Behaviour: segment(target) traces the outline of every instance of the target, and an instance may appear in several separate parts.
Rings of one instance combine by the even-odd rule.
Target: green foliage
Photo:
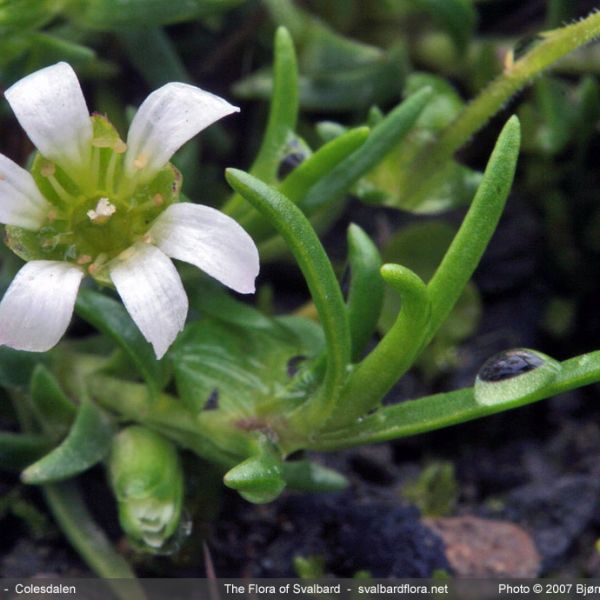
[[[243,324],[208,318],[188,326],[171,353],[177,390],[182,401],[195,413],[202,411],[219,411],[233,421],[260,415],[264,409],[273,403],[296,403],[315,388],[305,377],[302,371],[292,377],[288,372],[288,364],[295,358],[306,360],[318,353],[323,343],[314,344],[315,334],[320,337],[320,330],[312,323],[307,321],[297,322],[306,335],[287,327],[284,320],[269,319],[265,317],[264,322]]]
[[[238,491],[242,497],[253,503],[260,504],[270,502],[279,496],[285,487],[285,482],[283,476],[281,462],[270,453],[266,452],[258,456],[251,457],[227,472],[223,479],[224,485]]]
[[[156,360],[155,355],[150,345],[144,338],[123,306],[115,300],[91,289],[82,289],[78,296],[76,306],[77,313],[104,334],[109,336],[119,345],[135,366],[140,374],[153,390],[159,390],[164,386],[168,377],[168,368],[166,364]]]
[[[72,478],[104,461],[123,527],[134,549],[156,553],[174,552],[189,530],[184,509],[184,473],[178,450],[187,449],[186,466],[199,457],[198,486],[207,460],[227,485],[254,504],[273,501],[287,488],[307,492],[337,491],[348,486],[347,478],[298,451],[328,451],[418,434],[524,405],[600,379],[600,352],[559,362],[534,350],[523,349],[491,358],[471,387],[386,406],[381,401],[407,371],[417,365],[429,378],[452,366],[458,345],[475,331],[482,306],[470,279],[497,226],[514,178],[521,137],[519,121],[512,116],[501,131],[484,173],[479,173],[480,154],[458,152],[526,83],[535,82],[515,109],[523,124],[522,201],[533,195],[550,231],[562,236],[552,252],[560,271],[573,278],[583,269],[579,253],[566,251],[571,234],[596,258],[599,214],[571,216],[568,205],[573,187],[591,188],[586,155],[600,114],[598,81],[591,76],[575,81],[538,75],[600,32],[599,14],[512,45],[498,77],[485,88],[507,40],[484,40],[474,32],[478,16],[470,0],[415,0],[375,3],[366,19],[355,3],[317,5],[319,18],[290,0],[264,0],[262,5],[275,25],[273,69],[263,66],[264,20],[258,28],[257,5],[236,0],[0,1],[0,69],[5,85],[46,64],[65,59],[86,75],[85,87],[118,113],[122,127],[138,98],[137,81],[156,87],[172,80],[230,85],[242,99],[270,98],[269,112],[260,140],[250,138],[262,126],[245,106],[241,129],[207,137],[186,147],[173,159],[186,175],[188,196],[212,195],[202,186],[223,167],[247,160],[246,149],[259,148],[247,171],[229,167],[225,176],[235,193],[222,205],[255,239],[263,261],[292,258],[304,277],[311,301],[294,314],[264,278],[260,306],[278,315],[264,313],[224,292],[214,281],[182,271],[191,306],[190,320],[164,360],[158,361],[119,301],[104,291],[81,289],[75,311],[97,333],[85,339],[68,340],[46,356],[0,348],[0,382],[9,407],[7,420],[22,431],[0,431],[0,468],[22,472],[23,482],[40,485],[54,515],[73,545],[101,577],[132,578],[132,571],[94,523]],[[354,223],[347,230],[348,287],[340,284],[339,226],[325,248],[319,238],[340,218],[352,195],[363,203],[358,216],[387,207],[423,214],[464,207],[467,213],[458,228],[429,219],[390,233],[378,221],[365,224],[382,248]],[[433,463],[403,493],[428,516],[451,513],[458,493],[451,463]],[[545,327],[555,337],[565,336],[578,322],[579,293],[562,290],[547,305]],[[302,578],[323,575],[323,557],[297,555],[293,564]],[[7,228],[8,241],[24,259],[36,234]],[[495,377],[516,353],[530,361],[527,372]],[[547,25],[557,27],[570,8],[561,0],[549,3]],[[18,266],[3,254],[0,286],[5,289]],[[32,169],[43,192],[60,202],[39,173],[45,159],[37,157]],[[0,506],[0,513],[20,506],[21,516],[34,522],[38,516],[17,502]],[[233,54],[241,66],[230,77],[223,67]],[[575,169],[580,179],[565,186],[565,164]],[[412,71],[409,56],[422,68],[434,64],[436,72]],[[172,170],[160,183],[175,194]],[[467,102],[461,92],[484,87],[479,95]],[[314,123],[314,113],[326,113],[330,121]],[[244,148],[233,156],[231,139]],[[95,116],[95,135],[105,121]],[[6,143],[20,149],[7,130]],[[135,584],[127,598],[141,597]],[[247,39],[257,29],[259,44]],[[162,26],[186,22],[175,30]]]
[[[75,420],[67,436],[59,446],[23,471],[21,478],[25,483],[34,484],[40,484],[67,479],[88,469],[103,459],[108,453],[113,435],[113,429],[112,424],[106,414],[92,402],[85,399],[80,406]]]
[[[456,233],[455,229],[443,220],[430,220],[412,224],[398,231],[387,241],[382,250],[384,261],[404,264],[426,281],[431,278]],[[429,346],[424,350],[417,363],[427,377],[433,377],[441,371],[450,370],[458,360],[456,356],[457,344],[471,336],[476,329],[480,319],[482,309],[479,294],[474,284],[468,283],[449,316],[440,328]],[[385,291],[383,306],[380,314],[378,326],[380,332],[384,334],[391,329],[401,305],[400,296],[389,286]],[[428,244],[422,244],[423,240],[428,240]]]
[[[425,467],[416,480],[405,484],[402,490],[402,496],[419,508],[423,516],[428,517],[450,516],[455,506],[459,491],[453,464],[448,462],[433,462]]]

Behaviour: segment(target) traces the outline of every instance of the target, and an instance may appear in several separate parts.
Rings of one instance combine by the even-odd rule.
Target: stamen
[[[46,177],[55,192],[59,197],[62,200],[67,204],[71,204],[76,201],[76,198],[66,191],[62,185],[58,181],[54,175],[51,175]]]
[[[92,257],[84,254],[79,257],[76,261],[78,265],[85,265],[91,262],[92,261]]]
[[[146,166],[148,162],[148,158],[147,155],[143,154],[138,155],[136,159],[134,159],[133,164],[133,165],[137,170],[141,170],[142,169]]]
[[[98,202],[95,209],[90,210],[86,213],[88,217],[93,223],[98,225],[106,223],[110,218],[116,211],[116,207],[105,197],[101,197]]]
[[[92,276],[100,270],[106,262],[108,258],[107,254],[102,253],[97,256],[95,261],[87,268],[88,272]]]
[[[55,164],[49,161],[45,161],[42,165],[40,169],[42,176],[47,177],[47,178],[54,175],[56,169]]]
[[[114,180],[116,168],[118,160],[118,154],[114,151],[109,160],[106,177],[106,185],[107,191],[111,194],[115,194],[115,189]]]
[[[117,154],[123,154],[127,149],[127,144],[121,140],[119,139],[113,146],[113,151]]]
[[[117,258],[122,261],[125,261],[129,259],[134,255],[136,251],[133,247],[130,247],[125,250],[119,254]]]
[[[94,147],[92,153],[92,170],[93,180],[97,182],[98,188],[101,183],[100,178],[101,180],[100,165],[100,147]]]

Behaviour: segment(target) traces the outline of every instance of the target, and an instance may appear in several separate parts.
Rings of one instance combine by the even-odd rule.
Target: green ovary
[[[136,177],[128,177],[123,168],[125,145],[110,122],[102,116],[94,115],[92,119],[94,131],[89,163],[86,168],[73,173],[50,162],[37,152],[32,164],[31,173],[40,191],[50,204],[47,218],[38,231],[31,231],[12,226],[6,227],[6,242],[15,253],[25,260],[54,260],[65,261],[82,266],[88,273],[101,282],[109,282],[105,267],[109,262],[135,243],[144,239],[153,221],[170,205],[178,201],[181,179],[180,173],[170,164],[162,168],[149,182],[139,184]]]

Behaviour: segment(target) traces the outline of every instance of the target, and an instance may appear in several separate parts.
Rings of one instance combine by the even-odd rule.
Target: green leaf
[[[77,413],[76,407],[66,395],[54,375],[43,365],[39,364],[35,368],[32,376],[30,390],[32,411],[42,430],[51,438],[59,438],[67,433]]]
[[[93,64],[102,64],[97,57],[96,52],[92,49],[84,45],[44,32],[34,32],[29,38],[30,47],[29,45],[28,68],[33,70],[41,68],[62,60],[67,61],[75,67],[81,69],[88,67]]]
[[[351,275],[351,280],[347,303],[348,319],[352,341],[352,360],[358,360],[361,354],[375,332],[383,301],[384,287],[379,271],[381,266],[381,259],[378,249],[363,230],[353,223],[349,228],[347,234],[349,254],[349,263]]]
[[[289,489],[312,493],[340,491],[347,488],[349,484],[348,478],[334,470],[314,462],[306,460],[296,460],[283,462],[283,476]]]
[[[95,522],[87,508],[77,485],[73,482],[65,482],[57,484],[47,485],[43,487],[44,496],[51,511],[68,540],[83,559],[98,576],[107,580],[109,586],[112,579],[119,579],[118,585],[114,586],[113,593],[121,600],[145,600],[145,596],[139,584],[135,578],[135,574],[123,556],[117,552],[106,535]]]
[[[431,300],[431,320],[428,339],[430,339],[446,319],[471,277],[496,227],[501,215],[513,181],[520,144],[520,128],[518,119],[513,116],[506,124],[499,137],[485,171],[484,177],[471,206],[460,228],[442,261],[428,285],[428,293]]]
[[[23,31],[24,29],[41,27],[53,18],[57,10],[56,3],[52,0],[4,0],[0,5],[0,31],[11,30]]]
[[[331,421],[332,426],[339,426],[343,423],[350,423],[361,418],[380,403],[381,399],[410,367],[418,356],[421,350],[427,333],[431,308],[426,286],[417,275],[405,267],[394,264],[385,264],[381,269],[381,274],[385,281],[399,293],[401,298],[401,309],[393,326],[375,348],[356,367],[350,375],[342,393],[342,399]]]
[[[90,289],[81,289],[76,302],[76,310],[79,315],[102,332],[112,338],[123,350],[137,368],[140,374],[153,390],[157,391],[163,388],[169,377],[169,373],[166,361],[161,362],[156,359],[151,346],[145,339],[130,317],[123,305],[110,297]]]
[[[320,351],[323,345],[322,337],[319,344],[307,345],[295,331],[278,320],[263,317],[268,323],[268,328],[263,321],[257,327],[252,324],[245,325],[225,320],[210,318],[188,325],[172,350],[175,380],[179,396],[195,414],[204,409],[223,412],[231,422],[254,417],[269,411],[274,403],[288,405],[304,401],[314,386],[304,385],[304,375],[299,372],[296,377],[288,372],[290,360],[296,357],[309,357]]]
[[[3,345],[0,349],[0,385],[7,388],[23,389],[27,388],[31,379],[34,370],[37,364],[47,361],[46,355],[35,353],[14,350]]]
[[[401,229],[390,238],[382,250],[384,261],[402,264],[410,268],[425,281],[430,279],[451,243],[456,231],[450,224],[440,220],[430,220],[415,223]],[[472,334],[479,323],[481,312],[481,301],[477,290],[471,281],[465,288],[457,303],[445,322],[439,329],[433,342],[419,358],[418,365],[429,377],[438,374],[440,370],[450,369],[453,365],[456,344]],[[378,330],[383,334],[392,327],[401,306],[400,296],[388,287],[385,291],[383,306],[379,320]]]
[[[308,447],[313,450],[328,451],[364,444],[380,442],[435,430],[518,407],[599,381],[600,377],[600,350],[561,362],[554,378],[547,381],[545,385],[522,389],[520,394],[498,399],[495,404],[481,404],[476,400],[473,388],[467,388],[408,401],[382,408],[372,415],[367,416],[359,422],[330,433],[324,433]]]
[[[454,87],[444,78],[427,73],[415,72],[407,77],[404,93],[409,96],[421,89],[429,87],[433,90],[434,94],[431,100],[423,110],[416,122],[415,127],[419,129],[425,129],[429,131],[438,131],[449,125],[462,109],[464,102]]]
[[[227,169],[226,176],[228,182],[267,218],[284,239],[303,273],[319,315],[324,332],[327,346],[327,367],[322,400],[314,405],[321,424],[334,406],[340,389],[346,377],[346,369],[351,357],[350,335],[343,298],[331,264],[314,230],[304,215],[289,199],[250,175],[234,169]]]
[[[159,28],[140,28],[131,27],[118,32],[117,37],[124,48],[131,62],[144,78],[151,88],[157,88],[171,81],[190,82],[190,77],[183,63],[175,50],[171,41],[165,32]]]
[[[394,109],[378,124],[374,127],[365,143],[348,157],[336,166],[312,188],[299,204],[302,210],[307,214],[312,214],[327,204],[331,204],[341,197],[364,175],[377,165],[410,129],[430,99],[432,94],[431,89],[425,88],[412,95]]]
[[[274,183],[276,179],[277,169],[284,156],[284,152],[295,131],[299,111],[298,94],[298,72],[293,41],[289,33],[284,27],[279,27],[275,36],[273,88],[270,103],[269,118],[259,151],[250,169],[250,173],[268,183]],[[245,211],[245,206],[240,195],[236,194],[224,207],[225,212],[235,217],[243,215]]]
[[[67,479],[88,469],[99,462],[108,454],[113,435],[113,428],[105,413],[89,400],[84,400],[80,406],[76,419],[68,435],[62,443],[48,454],[26,469],[21,476],[23,482],[31,484],[40,484]]]
[[[15,472],[19,472],[41,457],[44,454],[50,450],[51,446],[50,440],[45,436],[30,434],[24,434],[8,432],[0,432],[0,470]]]
[[[248,501],[257,504],[267,503],[276,499],[285,489],[285,482],[283,478],[281,461],[268,452],[257,456],[251,457],[234,467],[225,474],[223,481],[226,486],[239,492],[242,497]]]
[[[300,80],[300,100],[302,108],[320,111],[354,111],[367,108],[373,104],[387,102],[399,94],[407,67],[406,51],[403,44],[398,44],[387,52],[371,45],[344,37],[321,21],[287,0],[265,0],[265,4],[274,21],[288,28],[300,50],[300,60],[302,76]],[[268,96],[270,92],[270,79],[267,73],[258,72],[237,85],[236,91],[246,96]]]
[[[402,490],[402,496],[412,504],[416,505],[424,517],[431,517],[448,516],[453,512],[458,498],[459,488],[455,473],[453,462],[440,461],[431,463],[424,468],[417,479],[406,483]]]
[[[464,52],[473,34],[477,19],[477,15],[472,0],[411,0],[411,1],[430,14],[449,34],[459,51]]]
[[[325,176],[335,167],[348,157],[368,139],[369,131],[368,127],[360,127],[346,131],[338,137],[325,144],[315,152],[309,156],[285,178],[278,188],[281,193],[286,196],[295,204],[299,204],[317,182]],[[239,222],[244,228],[252,233],[254,239],[259,242],[265,240],[269,235],[273,236],[273,228],[263,217],[254,211],[245,218],[240,218]]]
[[[133,26],[138,27],[150,27],[187,21],[218,14],[239,4],[244,0],[129,0],[125,3],[120,0],[87,0],[83,2],[71,2],[68,8],[69,15],[84,26],[92,29],[112,31]]]
[[[358,197],[365,202],[371,204],[380,204],[419,214],[437,214],[467,204],[471,199],[481,181],[481,174],[460,164],[454,160],[450,160],[412,194],[406,194],[403,188],[403,175],[406,170],[412,168],[411,159],[418,153],[418,149],[432,139],[430,134],[421,130],[412,133],[401,143],[396,146],[381,162],[360,181],[356,191]]]

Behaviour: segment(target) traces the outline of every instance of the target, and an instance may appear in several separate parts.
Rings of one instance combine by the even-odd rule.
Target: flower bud
[[[140,426],[132,426],[123,430],[115,437],[109,459],[109,473],[111,485],[117,499],[121,526],[138,549],[153,552],[160,552],[176,531],[181,517],[183,493],[183,473],[177,450],[172,443],[155,432]]]

